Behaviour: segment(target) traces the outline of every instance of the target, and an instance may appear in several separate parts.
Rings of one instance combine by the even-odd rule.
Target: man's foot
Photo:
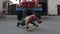
[[[29,29],[29,27],[26,28]]]

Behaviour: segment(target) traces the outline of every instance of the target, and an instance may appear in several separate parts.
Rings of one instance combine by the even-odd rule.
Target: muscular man
[[[32,21],[37,21],[37,23],[41,24],[39,23],[43,23],[42,22],[37,16],[33,14],[33,15],[28,16],[21,22],[23,23],[18,23],[18,27],[19,25],[19,24],[23,26],[25,25],[25,27],[26,25],[28,30],[29,28],[28,24],[30,23],[34,25],[35,27],[39,26]]]

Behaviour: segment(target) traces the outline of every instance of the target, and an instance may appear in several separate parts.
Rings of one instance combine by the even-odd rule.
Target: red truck
[[[38,8],[42,7],[42,5],[37,3],[40,1],[36,0],[19,0],[19,4],[17,6],[19,6],[21,8]],[[19,7],[17,7],[17,8],[18,8]]]

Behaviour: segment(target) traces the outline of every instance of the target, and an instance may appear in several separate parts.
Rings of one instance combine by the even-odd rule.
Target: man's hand
[[[41,24],[43,22],[41,21],[38,23]]]

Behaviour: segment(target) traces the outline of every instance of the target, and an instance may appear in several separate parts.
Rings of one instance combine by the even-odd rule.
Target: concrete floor
[[[13,16],[8,16],[4,18],[0,18],[0,34],[60,34],[60,16],[49,16],[45,19],[47,20],[44,20],[42,24],[40,24],[40,26],[34,29],[33,32],[30,32],[25,29],[27,28],[22,27],[22,26],[18,28],[17,26],[16,28],[17,22],[18,21],[16,16],[12,15]]]

